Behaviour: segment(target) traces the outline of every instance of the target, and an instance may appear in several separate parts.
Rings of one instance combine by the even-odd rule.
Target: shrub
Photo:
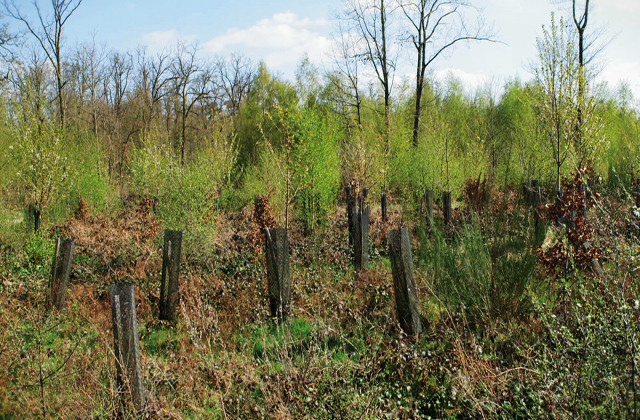
[[[131,160],[131,181],[132,189],[151,196],[157,200],[156,213],[166,228],[185,230],[184,244],[185,254],[195,253],[200,254],[208,252],[212,243],[212,238],[215,228],[214,216],[220,189],[228,187],[231,170],[235,157],[235,151],[232,146],[223,142],[213,142],[196,156],[192,163],[181,166],[178,158],[169,146],[154,142],[152,136],[146,136],[141,146],[134,149]]]
[[[264,188],[253,192],[257,194],[266,193],[274,198],[271,202],[280,215],[284,213],[285,225],[289,218],[289,207],[293,204],[297,217],[303,221],[307,229],[312,232],[318,227],[325,224],[329,211],[335,200],[340,179],[338,148],[338,131],[334,122],[326,116],[315,110],[293,111],[277,107],[272,120],[277,122],[279,133],[284,140],[280,148],[265,132],[266,149],[269,153],[263,153],[260,168],[256,175],[247,179],[247,189]]]
[[[492,227],[485,229],[493,235],[486,239],[482,233],[487,221],[483,223],[473,220],[462,227],[460,233],[454,233],[454,237],[448,240],[438,228],[434,229],[432,240],[423,230],[420,235],[421,246],[419,252],[419,259],[432,270],[432,289],[437,299],[450,310],[457,310],[461,306],[470,317],[469,321],[476,324],[482,324],[498,319],[507,319],[520,316],[528,309],[529,301],[526,290],[534,278],[533,274],[536,264],[536,256],[530,249],[529,230],[523,227],[523,223],[529,220],[508,220],[507,213],[501,213],[491,220]]]

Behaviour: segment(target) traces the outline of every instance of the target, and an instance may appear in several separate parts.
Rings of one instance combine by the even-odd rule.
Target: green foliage
[[[517,80],[506,84],[505,92],[497,105],[496,124],[496,136],[502,149],[503,157],[499,162],[501,177],[505,184],[511,181],[530,180],[528,179],[549,180],[553,178],[553,167],[547,153],[538,137],[541,127],[535,111],[538,96],[537,87],[532,85],[524,85]]]
[[[534,278],[533,273],[538,258],[530,249],[527,231],[522,226],[530,220],[509,220],[504,213],[491,222],[491,237],[484,238],[481,221],[474,220],[465,225],[450,239],[439,230],[435,228],[431,239],[424,231],[421,232],[419,258],[432,272],[432,289],[438,301],[451,311],[461,310],[470,315],[469,321],[477,325],[485,325],[499,318],[508,319],[521,316],[526,313],[528,302],[527,290]]]
[[[632,96],[627,87],[622,86],[615,94],[616,100],[612,98],[603,103],[600,109],[602,116],[604,135],[611,145],[601,159],[607,166],[603,168],[598,168],[600,173],[607,172],[607,178],[612,190],[622,188],[632,192],[634,187],[632,184],[634,179],[640,177],[640,116],[637,110],[632,108]]]
[[[583,67],[579,65],[572,33],[561,17],[558,23],[552,13],[550,28],[543,27],[543,36],[537,39],[538,58],[539,62],[535,72],[541,95],[536,110],[543,123],[543,134],[556,167],[556,176],[558,188],[563,165],[568,158],[573,167],[598,160],[608,145],[602,134],[602,123],[597,111],[597,102],[590,90],[590,83],[594,77]]]
[[[276,107],[272,120],[279,131],[275,139],[264,133],[267,152],[263,154],[261,169],[256,178],[249,178],[248,188],[255,188],[256,184],[265,189],[254,193],[267,193],[273,198],[271,202],[280,216],[284,215],[285,223],[289,220],[289,207],[293,204],[298,217],[302,220],[309,231],[314,232],[316,228],[325,224],[327,216],[334,202],[340,180],[339,148],[338,143],[339,134],[334,121],[311,107],[298,112]],[[277,142],[281,137],[284,142],[279,148]]]
[[[53,123],[30,121],[25,121],[17,125],[13,133],[14,141],[9,147],[9,153],[12,166],[16,171],[14,181],[14,191],[20,191],[20,198],[19,202],[26,206],[33,206],[34,210],[42,211],[58,198],[59,191],[67,187],[69,174],[66,137],[57,129]]]
[[[13,269],[14,273],[30,276],[34,275],[40,278],[44,278],[48,276],[50,272],[55,245],[55,240],[47,236],[40,230],[30,234],[26,239],[23,247],[24,257],[22,261],[16,259]]]
[[[288,83],[270,75],[265,64],[261,63],[256,77],[246,100],[241,107],[235,123],[238,142],[238,169],[242,175],[249,174],[252,168],[259,164],[263,150],[260,146],[264,137],[268,137],[276,148],[280,148],[285,141],[278,127],[283,123],[278,118],[277,107],[285,109],[296,109],[298,100],[295,88]]]
[[[544,326],[546,333],[544,344],[534,349],[538,354],[531,367],[539,372],[535,385],[547,408],[559,416],[612,418],[616,417],[633,418],[638,416],[637,400],[638,396],[637,382],[639,354],[638,345],[640,334],[637,321],[638,301],[626,297],[631,290],[624,280],[614,275],[609,278],[582,278],[565,286],[566,292],[557,306],[540,304],[536,311]]]
[[[209,252],[211,244],[211,236],[214,232],[215,226],[213,216],[217,203],[218,190],[229,187],[231,169],[235,161],[235,148],[225,143],[213,143],[197,155],[192,163],[181,166],[178,158],[167,144],[155,142],[153,136],[147,136],[140,147],[133,149],[131,161],[131,186],[133,191],[152,196],[157,202],[156,213],[167,229],[185,230],[184,244],[185,254]]]
[[[335,122],[319,112],[312,109],[306,109],[300,113],[291,116],[295,130],[294,134],[295,142],[292,159],[293,179],[293,187],[298,190],[296,205],[299,217],[303,220],[310,231],[315,231],[317,226],[324,226],[335,201],[340,181],[340,165],[338,151],[338,132],[335,126]]]

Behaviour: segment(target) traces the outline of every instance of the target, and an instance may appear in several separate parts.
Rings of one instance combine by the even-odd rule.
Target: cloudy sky
[[[85,0],[69,22],[67,35],[70,42],[94,39],[116,49],[127,50],[145,44],[151,51],[171,47],[179,39],[198,42],[203,54],[224,55],[233,52],[240,52],[256,60],[264,60],[272,71],[279,72],[283,77],[291,78],[300,59],[307,55],[322,68],[330,68],[331,62],[329,54],[335,30],[334,16],[344,6],[341,0],[312,1],[308,0],[245,0],[238,2],[223,0]],[[455,51],[439,59],[433,66],[435,76],[442,78],[451,73],[462,80],[469,90],[488,83],[498,86],[516,76],[524,80],[531,78],[529,69],[536,56],[535,40],[541,33],[541,26],[549,23],[551,12],[568,13],[568,3],[557,0],[473,0],[473,4],[482,9],[486,21],[492,23],[499,43],[476,43],[458,46]],[[608,44],[599,57],[600,79],[607,81],[612,89],[622,81],[628,82],[636,98],[640,98],[640,0],[594,0],[588,29],[601,29]]]

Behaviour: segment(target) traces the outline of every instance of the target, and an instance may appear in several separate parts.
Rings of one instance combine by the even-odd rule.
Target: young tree
[[[549,28],[543,26],[543,36],[537,39],[538,61],[538,67],[534,70],[537,82],[542,92],[538,112],[544,123],[544,134],[552,149],[553,158],[556,168],[556,188],[560,191],[561,169],[570,152],[572,135],[576,126],[577,116],[574,99],[577,92],[577,81],[575,76],[578,72],[573,39],[561,17],[558,23],[552,13],[551,24]]]
[[[57,98],[59,109],[59,119],[61,128],[65,126],[65,98],[63,92],[64,86],[62,54],[63,31],[68,20],[81,4],[83,0],[51,0],[51,10],[49,15],[44,11],[39,0],[33,0],[32,4],[34,8],[37,19],[31,20],[25,12],[18,7],[15,0],[2,0],[2,11],[8,16],[22,23],[28,32],[36,41],[46,55],[54,70],[56,81]]]

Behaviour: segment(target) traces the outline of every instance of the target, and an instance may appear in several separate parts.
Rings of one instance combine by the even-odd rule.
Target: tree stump
[[[444,221],[445,225],[450,225],[452,222],[452,209],[451,192],[449,191],[445,191],[442,193],[443,211]]]
[[[265,248],[269,304],[271,316],[277,320],[285,320],[289,312],[291,296],[291,279],[289,257],[289,247],[288,232],[286,228],[276,227],[276,228],[264,228],[265,240]]]
[[[397,314],[400,325],[405,333],[412,336],[417,336],[422,332],[422,328],[419,310],[419,305],[417,296],[409,235],[407,226],[402,228],[390,230],[388,236],[389,247]]]
[[[529,205],[531,200],[530,199],[530,189],[528,185],[524,182],[523,181],[522,186],[523,198],[525,205]]]
[[[64,307],[71,269],[74,246],[74,242],[69,239],[63,239],[58,237],[56,243],[52,264],[52,268],[48,286],[49,292],[46,305],[49,310],[55,308],[60,310]]]
[[[381,204],[382,220],[383,222],[387,222],[388,221],[387,208],[387,197],[386,193],[382,193],[381,198]]]
[[[176,318],[176,310],[180,300],[179,281],[180,261],[181,255],[182,231],[165,230],[164,235],[163,260],[160,295],[159,308],[159,319],[174,322]]]
[[[588,213],[587,208],[587,200],[588,200],[586,191],[587,191],[586,185],[583,181],[579,187],[580,199],[581,197],[581,202],[579,206],[579,209],[581,217],[586,218]]]
[[[433,231],[434,209],[434,191],[431,189],[427,189],[424,194],[425,211],[426,223],[427,229],[429,233]]]
[[[530,197],[531,205],[535,208],[537,208],[541,203],[541,191],[540,186],[538,180],[534,179],[531,182],[531,188]]]
[[[345,194],[347,209],[348,226],[349,240],[349,245],[352,246],[353,244],[353,235],[354,227],[353,214],[355,211],[354,207],[355,205],[355,201],[352,195],[351,187],[347,186],[345,188]]]
[[[361,210],[353,214],[354,226],[354,259],[356,271],[365,271],[368,269],[369,255],[369,248],[368,235],[370,215],[370,208],[365,205],[359,210]]]
[[[140,360],[140,350],[137,325],[135,299],[135,292],[133,284],[111,284],[111,301],[112,323],[114,342],[114,353],[116,357],[116,363],[118,390],[123,406],[127,407],[130,400],[135,410],[139,414],[145,411],[145,399]]]

